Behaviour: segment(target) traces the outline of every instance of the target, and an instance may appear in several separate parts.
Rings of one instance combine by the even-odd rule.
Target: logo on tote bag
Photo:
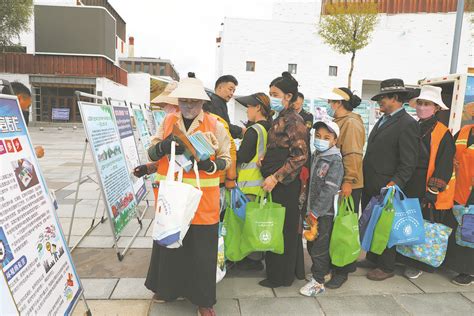
[[[272,237],[270,231],[266,230],[265,230],[261,232],[259,236],[259,239],[262,243],[267,244],[270,242]]]

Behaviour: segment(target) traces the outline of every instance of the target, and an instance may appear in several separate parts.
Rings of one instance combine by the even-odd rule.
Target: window
[[[246,71],[253,72],[255,72],[255,62],[253,61],[247,61],[246,64]]]
[[[329,76],[337,76],[338,67],[336,66],[329,66]]]
[[[149,73],[149,64],[144,64],[144,71],[142,72],[146,73]]]
[[[165,74],[165,66],[164,64],[160,64],[159,67],[159,74],[160,76],[164,76]]]
[[[297,64],[288,64],[288,72],[291,74],[296,74],[297,72]]]

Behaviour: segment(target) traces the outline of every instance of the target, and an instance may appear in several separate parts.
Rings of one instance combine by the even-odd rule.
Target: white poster
[[[0,267],[5,277],[0,283],[2,289],[0,315],[11,309],[11,300],[5,300],[3,295],[6,291],[2,283],[6,282],[19,312],[23,315],[67,315],[71,313],[74,306],[82,293],[82,289],[51,200],[23,119],[16,97],[0,95]]]

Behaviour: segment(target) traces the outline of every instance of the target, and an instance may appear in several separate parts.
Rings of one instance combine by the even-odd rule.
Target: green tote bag
[[[345,266],[356,261],[360,253],[361,249],[359,234],[358,216],[354,211],[354,202],[352,196],[347,197],[349,198],[343,198],[340,203],[338,208],[338,212],[335,218],[330,243],[330,255],[332,264],[339,267]]]
[[[226,209],[221,233],[224,238],[224,250],[225,256],[228,260],[233,261],[239,261],[243,259],[247,254],[242,253],[240,249],[241,239],[244,222],[234,211],[231,207],[230,202],[230,193],[227,189],[225,194]]]
[[[395,215],[393,204],[393,198],[395,190],[392,189],[388,197],[387,203],[385,203],[378,221],[375,227],[371,246],[370,251],[376,254],[381,255],[387,247],[391,232]]]
[[[257,251],[268,251],[280,254],[284,254],[284,244],[283,229],[285,217],[285,208],[280,204],[272,202],[272,195],[263,193],[258,195],[255,201],[247,203],[245,221],[243,229],[240,247],[241,252],[246,254]]]

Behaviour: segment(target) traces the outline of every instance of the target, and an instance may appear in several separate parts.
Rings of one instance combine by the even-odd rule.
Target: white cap
[[[313,125],[314,130],[315,129],[316,129],[320,127],[320,126],[324,126],[331,132],[335,133],[338,138],[340,134],[340,129],[338,125],[334,122],[327,119],[323,119],[318,121]]]

